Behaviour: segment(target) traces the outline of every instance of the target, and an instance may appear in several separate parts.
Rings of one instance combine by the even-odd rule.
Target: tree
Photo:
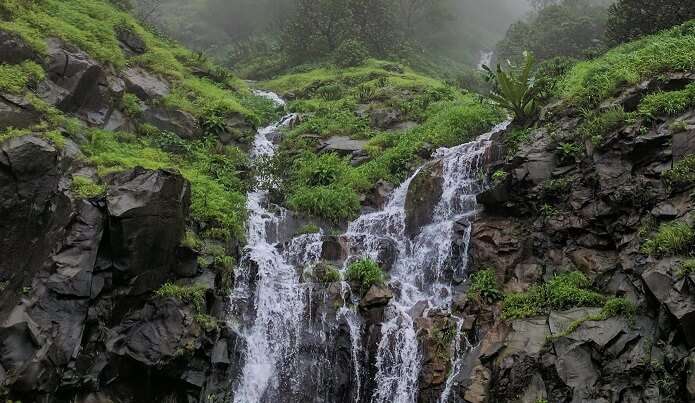
[[[626,42],[677,25],[695,18],[695,0],[619,0],[610,7],[607,34],[608,38],[615,43]]]

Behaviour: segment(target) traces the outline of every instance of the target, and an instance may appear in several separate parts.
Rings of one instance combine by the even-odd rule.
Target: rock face
[[[441,162],[436,162],[425,167],[414,177],[409,186],[405,206],[406,214],[405,221],[407,234],[412,237],[416,235],[422,227],[431,223],[433,215],[433,211],[442,194],[442,185],[443,181],[442,172],[443,167]]]
[[[631,318],[619,315],[598,321],[600,308],[578,308],[552,312],[536,317],[505,322],[499,315],[500,304],[491,305],[469,297],[457,297],[454,307],[464,319],[463,327],[472,343],[479,342],[466,359],[455,388],[458,400],[468,402],[691,402],[689,371],[695,328],[695,298],[692,275],[677,273],[686,256],[647,256],[640,246],[653,235],[659,223],[677,220],[692,223],[689,213],[695,206],[688,196],[693,186],[667,188],[659,177],[674,163],[693,152],[688,136],[689,124],[673,126],[674,119],[691,122],[693,110],[676,117],[658,117],[651,128],[641,129],[628,125],[602,137],[600,141],[586,145],[585,151],[569,159],[557,150],[558,143],[574,138],[581,120],[571,110],[559,111],[552,119],[553,137],[545,128],[533,129],[528,140],[511,157],[493,163],[492,169],[508,173],[477,198],[483,210],[474,220],[470,248],[471,268],[493,268],[504,292],[521,292],[542,281],[569,270],[581,270],[593,283],[593,288],[608,296],[622,297],[637,306],[637,314]],[[649,90],[645,87],[613,100],[628,108]]]
[[[163,298],[151,303],[148,296],[165,282],[176,280],[175,269],[179,263],[176,251],[181,240],[190,202],[189,184],[176,172],[150,171],[140,168],[110,176],[108,191],[103,201],[91,202],[76,198],[66,186],[76,163],[65,151],[58,150],[40,138],[26,136],[7,140],[0,145],[0,211],[4,219],[0,222],[0,244],[4,257],[0,261],[0,281],[3,291],[0,297],[0,381],[9,398],[24,401],[45,401],[54,395],[71,396],[77,401],[156,401],[173,396],[181,401],[196,397],[204,386],[211,363],[212,345],[220,335],[204,330],[197,320],[195,306],[174,298]],[[173,364],[183,356],[196,357],[186,366]],[[151,373],[147,378],[132,375]]]

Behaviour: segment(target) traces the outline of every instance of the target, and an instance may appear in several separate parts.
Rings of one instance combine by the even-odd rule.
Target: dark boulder
[[[142,121],[152,125],[163,131],[168,131],[176,134],[183,139],[196,139],[202,136],[202,132],[194,116],[184,111],[176,109],[171,109],[159,107],[153,107],[145,110],[142,115]]]
[[[433,218],[434,211],[440,199],[443,192],[443,179],[442,174],[443,166],[441,161],[437,161],[426,166],[413,178],[409,185],[405,203],[405,231],[408,236],[413,237],[419,233],[421,228],[431,223]]]
[[[190,187],[187,181],[177,173],[164,170],[153,171],[138,168],[124,173],[112,175],[109,179],[111,184],[107,192],[106,205],[109,214],[108,225],[108,244],[113,267],[129,278],[140,275],[143,280],[150,275],[160,278],[173,269],[176,263],[175,251],[183,236],[185,220],[190,207]]]
[[[142,38],[137,35],[132,29],[125,27],[117,27],[116,32],[120,47],[129,55],[140,55],[146,52],[147,48],[145,43]]]
[[[41,60],[34,50],[23,40],[17,35],[0,29],[0,63],[11,64],[18,64],[28,60],[32,60],[39,63]]]
[[[39,96],[47,102],[58,107],[62,111],[76,114],[81,118],[91,124],[100,126],[106,123],[109,114],[112,108],[112,96],[107,73],[103,66],[81,51],[70,47],[59,40],[51,39],[48,43],[47,75],[49,80],[39,88]]]
[[[137,67],[131,67],[124,70],[122,74],[122,77],[125,83],[127,91],[136,95],[137,97],[146,102],[152,100],[162,98],[168,95],[170,91],[170,86],[168,82],[161,78],[156,76],[141,68]]]
[[[8,94],[0,94],[0,129],[12,128],[21,129],[31,127],[40,122],[41,118],[41,114],[29,103],[22,97],[19,97]]]
[[[381,129],[387,129],[391,128],[395,126],[401,122],[401,115],[400,111],[394,108],[381,108],[377,109],[369,110],[370,126]]]

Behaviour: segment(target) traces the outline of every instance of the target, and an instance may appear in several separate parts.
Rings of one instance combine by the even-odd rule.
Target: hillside
[[[355,402],[359,403],[606,402],[691,402],[695,397],[695,204],[695,21],[626,43],[597,56],[556,69],[543,65],[525,80],[502,82],[518,73],[491,72],[492,88],[501,92],[516,84],[528,93],[542,85],[523,119],[503,109],[504,103],[437,80],[400,63],[367,57],[353,42],[330,63],[302,65],[262,82],[244,82],[220,66],[143,26],[114,0],[7,0],[0,4],[0,329],[0,397],[10,402]]]

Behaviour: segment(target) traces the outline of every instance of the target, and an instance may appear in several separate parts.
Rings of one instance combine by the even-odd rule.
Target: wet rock
[[[175,251],[182,238],[184,230],[184,220],[188,213],[190,204],[190,185],[177,173],[164,170],[153,171],[137,168],[124,173],[112,175],[109,179],[111,184],[107,192],[106,206],[109,213],[108,238],[114,268],[127,277],[140,276],[146,273],[151,276],[165,276],[175,265]]]
[[[40,62],[40,58],[29,45],[16,34],[2,30],[0,30],[0,63],[11,64],[18,64],[28,60],[32,60],[36,62]]]
[[[119,356],[126,356],[149,367],[154,367],[172,360],[178,356],[195,351],[200,347],[200,342],[201,329],[194,319],[194,314],[189,307],[171,299],[166,299],[155,304],[148,304],[141,310],[128,315],[120,326],[116,327],[106,344],[109,352],[113,353]]]
[[[13,96],[9,94],[0,94],[0,129],[13,128],[21,129],[31,127],[41,121],[41,114],[35,110],[33,106],[20,97]]]
[[[202,137],[202,132],[194,116],[184,111],[176,109],[171,109],[159,107],[146,108],[141,118],[144,122],[152,125],[161,130],[171,132],[176,134],[183,139],[192,140]]]
[[[687,342],[690,347],[695,346],[695,295],[692,282],[689,277],[685,277],[679,280],[674,280],[669,272],[664,268],[656,267],[646,271],[641,275],[644,281],[651,293],[656,299],[660,303],[666,306],[671,315],[676,319]]]
[[[369,288],[369,289],[365,295],[360,301],[360,309],[364,310],[386,306],[393,297],[393,294],[387,287],[374,285]]]
[[[695,129],[691,126],[684,131],[679,131],[673,134],[672,145],[673,162],[679,161],[687,156],[695,153]]]
[[[378,209],[383,208],[388,198],[391,194],[393,192],[394,188],[392,184],[383,180],[378,180],[369,193],[366,196],[366,201],[367,205],[372,206]]]
[[[147,48],[145,42],[131,29],[123,27],[116,28],[117,39],[119,40],[119,44],[124,51],[130,55],[140,55],[146,52]]]
[[[170,91],[170,87],[168,82],[158,77],[139,67],[131,67],[124,70],[122,74],[122,77],[125,83],[127,91],[134,94],[143,101],[148,101],[154,99],[162,98],[168,95]]]
[[[354,140],[348,137],[340,136],[333,136],[320,142],[318,150],[320,152],[333,152],[342,155],[352,155],[357,151],[363,151],[367,143],[367,140]]]
[[[419,233],[421,229],[432,222],[434,210],[442,194],[443,179],[442,174],[443,166],[441,160],[423,167],[420,171],[412,180],[408,188],[405,204],[405,227],[406,234],[412,238]]]
[[[92,59],[85,53],[69,46],[58,40],[50,39],[48,43],[48,66],[46,70],[50,82],[46,82],[39,89],[39,96],[47,102],[58,107],[63,112],[74,113],[91,124],[100,126],[105,124],[112,107],[112,98],[106,71],[99,63]]]
[[[401,114],[399,110],[394,108],[381,108],[377,109],[369,110],[370,126],[381,129],[388,129],[394,126],[401,121]]]

